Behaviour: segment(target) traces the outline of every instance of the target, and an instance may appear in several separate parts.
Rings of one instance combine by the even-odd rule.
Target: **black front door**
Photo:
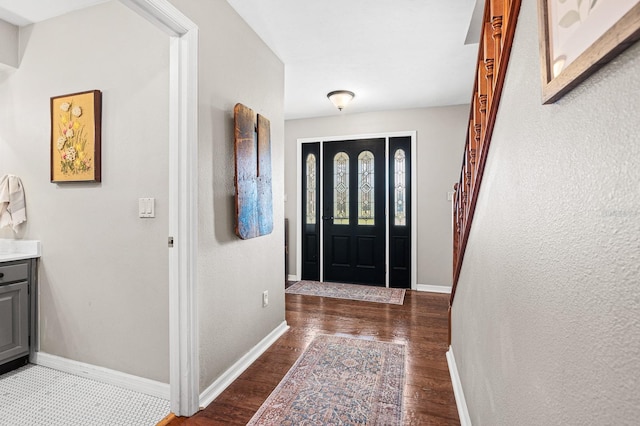
[[[323,143],[323,243],[324,281],[366,284],[385,286],[385,228],[385,138],[328,142]]]

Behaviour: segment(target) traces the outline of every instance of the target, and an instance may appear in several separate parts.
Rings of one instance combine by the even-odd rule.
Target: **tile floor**
[[[0,426],[153,426],[170,413],[169,401],[40,366],[30,364],[21,368],[0,376]]]

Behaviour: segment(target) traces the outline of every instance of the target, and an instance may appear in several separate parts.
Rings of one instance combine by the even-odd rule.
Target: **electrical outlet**
[[[262,294],[262,305],[263,307],[267,307],[269,302],[268,297],[268,291],[265,290]]]

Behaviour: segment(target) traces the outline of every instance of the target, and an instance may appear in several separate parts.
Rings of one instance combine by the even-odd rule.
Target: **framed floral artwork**
[[[539,0],[539,13],[540,45],[543,103],[553,103],[586,79],[598,69],[640,38],[640,0]]]
[[[51,182],[101,182],[101,92],[97,90],[88,91],[55,97],[51,97]]]

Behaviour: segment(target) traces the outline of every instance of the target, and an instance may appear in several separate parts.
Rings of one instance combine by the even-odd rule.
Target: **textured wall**
[[[284,321],[284,253],[283,184],[284,174],[283,151],[284,123],[283,113],[284,81],[284,65],[225,1],[175,0],[174,4],[199,26],[199,231],[198,284],[200,343],[200,387],[203,391],[223,372]],[[271,121],[271,138],[274,230],[271,234],[248,240],[240,240],[234,233],[234,194],[233,107],[239,101]],[[263,309],[261,296],[264,290],[269,290],[269,306]]]
[[[452,191],[453,185],[459,178],[459,169],[465,138],[465,128],[470,108],[466,105],[449,107],[355,114],[348,111],[334,116],[311,119],[288,120],[285,124],[286,144],[286,216],[290,221],[290,274],[296,275],[296,254],[297,244],[295,231],[297,226],[296,207],[298,202],[296,166],[298,138],[337,136],[417,130],[417,163],[416,167],[418,183],[417,206],[418,250],[417,255],[418,261],[417,284],[451,286],[452,241],[451,220],[451,202],[447,200],[447,192]]]
[[[40,334],[42,351],[67,358],[165,382],[169,375],[167,234],[168,230],[168,37],[119,2],[110,2],[20,29],[21,67],[0,78],[0,175],[12,173],[22,177],[26,190],[28,222],[18,237],[42,240],[43,254],[40,263]],[[102,150],[102,184],[53,184],[49,182],[50,97],[98,88],[103,91]],[[138,197],[156,197],[156,219],[138,219]],[[0,237],[14,238],[12,231],[3,229]]]
[[[638,130],[640,126],[640,45],[636,44],[552,106],[541,106],[536,2],[523,2],[502,102],[453,309],[453,347],[473,425],[636,424],[640,414],[640,141]]]

